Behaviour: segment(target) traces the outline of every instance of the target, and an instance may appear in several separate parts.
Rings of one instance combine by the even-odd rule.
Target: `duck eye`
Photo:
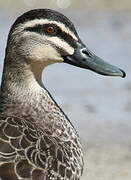
[[[56,32],[55,28],[51,26],[49,26],[50,27],[47,27],[46,31],[48,32],[46,33],[52,34]]]

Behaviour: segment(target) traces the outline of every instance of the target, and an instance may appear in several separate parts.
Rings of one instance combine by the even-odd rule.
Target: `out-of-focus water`
[[[71,17],[77,28],[80,36],[87,46],[99,56],[111,63],[120,67],[126,71],[127,77],[124,79],[116,77],[104,77],[89,71],[64,64],[60,64],[52,65],[45,70],[43,77],[45,85],[69,117],[79,132],[83,143],[85,154],[85,168],[83,180],[91,179],[96,180],[131,180],[131,174],[130,170],[131,164],[131,90],[131,17],[131,13],[111,13],[113,14],[102,13],[70,12],[64,12],[69,17]],[[4,50],[9,29],[15,18],[13,16],[8,22],[8,15],[0,14],[0,63],[2,68],[2,66],[4,55]]]

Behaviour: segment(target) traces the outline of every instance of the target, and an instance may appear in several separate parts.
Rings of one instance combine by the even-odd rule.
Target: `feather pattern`
[[[78,149],[77,143],[77,139],[74,138],[74,142],[76,141],[76,143],[73,143],[70,141],[61,141],[58,137],[54,137],[50,131],[45,129],[44,130],[36,125],[35,122],[30,122],[24,118],[15,117],[15,116],[6,117],[2,116],[0,122],[0,159],[1,163],[0,170],[1,168],[0,174],[2,178],[6,180],[10,174],[12,179],[35,179],[36,176],[38,180],[40,179],[45,180],[56,179],[71,180],[78,179],[82,172],[77,170],[78,164],[80,163],[79,160],[80,153]],[[9,169],[9,173],[6,173],[8,170]]]

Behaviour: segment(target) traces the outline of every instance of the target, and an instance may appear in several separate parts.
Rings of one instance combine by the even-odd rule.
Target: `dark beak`
[[[65,56],[64,57],[64,62],[75,66],[91,70],[97,73],[107,76],[119,76],[124,78],[126,75],[126,73],[121,69],[115,66],[111,65],[95,55],[90,50],[86,48],[86,46],[81,43],[77,43],[77,47],[73,55]]]

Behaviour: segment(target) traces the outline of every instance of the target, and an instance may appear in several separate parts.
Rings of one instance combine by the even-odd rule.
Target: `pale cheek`
[[[54,48],[49,45],[42,44],[38,46],[32,48],[30,52],[30,56],[29,54],[31,60],[36,61],[46,62],[47,64],[47,60],[49,64],[57,62],[62,62],[63,60],[61,56],[59,54]]]
[[[46,42],[46,37],[44,36],[41,37],[41,35],[34,33],[33,35],[33,32],[31,37],[28,31],[24,35],[22,35],[18,42],[19,42],[17,48],[20,54],[26,58],[27,60],[35,62],[35,61],[46,62],[48,64],[49,64],[57,62],[62,62],[63,60],[63,59],[59,53],[58,53],[56,49]],[[47,62],[48,60],[48,63]]]

